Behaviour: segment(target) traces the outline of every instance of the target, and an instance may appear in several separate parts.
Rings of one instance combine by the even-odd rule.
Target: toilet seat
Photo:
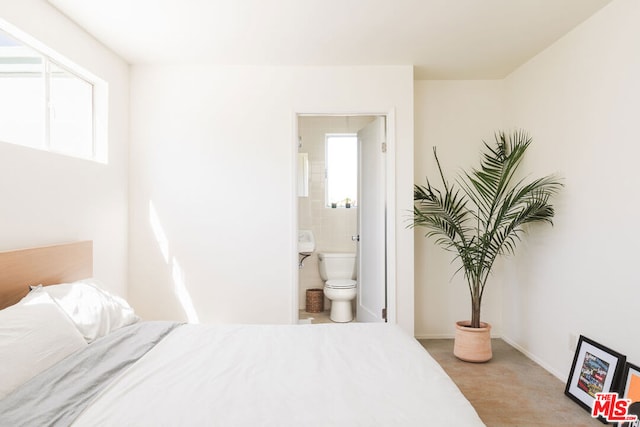
[[[345,279],[333,279],[325,282],[325,287],[332,289],[352,289],[356,288],[356,286],[357,282],[355,280]]]

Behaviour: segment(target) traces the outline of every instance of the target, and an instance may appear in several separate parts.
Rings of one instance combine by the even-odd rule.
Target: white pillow
[[[41,292],[31,292],[16,304],[0,311],[0,399],[37,374],[52,366],[72,353],[87,346],[86,342],[73,324],[48,294]]]
[[[134,323],[140,320],[133,310],[125,300],[106,291],[100,287],[95,279],[87,279],[76,282],[34,288],[48,293],[51,297],[69,317],[76,326],[87,342],[91,342],[117,329]]]

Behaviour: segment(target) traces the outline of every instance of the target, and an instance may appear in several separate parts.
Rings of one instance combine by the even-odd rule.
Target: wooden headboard
[[[0,310],[16,303],[28,293],[30,285],[48,285],[69,282],[91,277],[93,276],[93,245],[91,240],[79,242],[0,252]]]

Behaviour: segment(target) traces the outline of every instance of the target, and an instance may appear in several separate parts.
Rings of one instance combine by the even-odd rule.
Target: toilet
[[[335,322],[349,322],[353,320],[352,300],[356,297],[356,253],[339,253],[321,252],[318,254],[319,264],[318,262],[320,276],[325,281],[324,288],[324,294],[331,302],[330,319]]]

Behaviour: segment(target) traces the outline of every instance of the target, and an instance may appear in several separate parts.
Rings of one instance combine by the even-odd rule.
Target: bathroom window
[[[0,141],[44,150],[81,158],[106,162],[106,148],[98,149],[96,142],[96,86],[98,82],[89,78],[76,66],[16,29],[10,32],[0,29]],[[106,134],[101,139],[106,141]],[[21,40],[29,40],[28,44]]]
[[[349,208],[357,206],[358,151],[356,134],[327,134],[326,137],[326,207],[333,208]]]

